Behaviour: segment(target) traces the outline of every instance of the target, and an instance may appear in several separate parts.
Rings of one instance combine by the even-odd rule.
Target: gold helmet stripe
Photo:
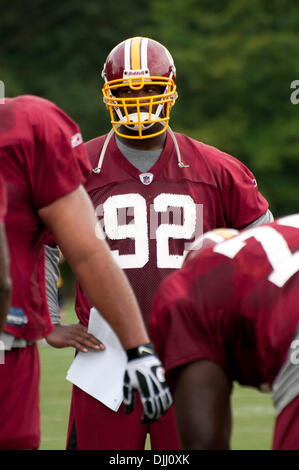
[[[234,229],[219,228],[215,229],[214,230],[215,233],[220,235],[221,236],[225,239],[229,239],[236,235],[237,233],[238,232]]]
[[[134,70],[139,70],[141,69],[140,52],[140,47],[141,39],[140,37],[136,37],[132,39],[131,46],[131,69]]]

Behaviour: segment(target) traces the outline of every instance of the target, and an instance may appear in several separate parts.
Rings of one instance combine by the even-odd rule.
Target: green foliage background
[[[226,151],[243,161],[255,174],[261,191],[268,200],[275,217],[299,211],[299,190],[298,186],[299,166],[299,107],[290,103],[291,83],[299,78],[299,4],[293,0],[129,0],[125,2],[109,0],[25,0],[0,0],[0,79],[5,82],[7,96],[22,94],[36,94],[54,101],[79,123],[86,141],[108,131],[110,126],[101,93],[102,82],[100,73],[107,54],[116,44],[129,37],[140,35],[151,37],[161,42],[170,50],[176,63],[179,98],[172,114],[172,128]],[[44,393],[42,381],[43,435],[57,437],[57,421],[53,425],[53,434],[49,430],[53,409],[46,414],[48,403],[43,405],[43,397],[49,397],[49,378],[47,378]],[[269,432],[267,427],[264,436],[267,442],[259,442],[260,448],[268,448]],[[247,408],[238,418],[248,422]],[[254,448],[246,433],[245,448]],[[60,444],[64,447],[65,433],[64,427]],[[65,409],[65,398],[63,390],[60,399]],[[234,448],[244,448],[244,443],[237,442]],[[261,441],[260,435],[254,429],[254,438]],[[44,446],[53,447],[53,442],[44,442]],[[54,408],[62,412],[55,401]],[[69,273],[67,263],[65,272]]]
[[[170,1],[152,0],[119,2],[92,0],[54,0],[50,2],[45,0],[1,0],[0,31],[0,79],[5,82],[7,96],[26,93],[41,95],[54,101],[78,122],[87,140],[107,131],[110,126],[101,95],[102,82],[100,73],[107,54],[116,44],[128,37],[139,35],[149,36],[165,44],[172,54],[176,62],[179,99],[173,111],[171,124],[173,128],[232,154],[248,165],[257,178],[260,190],[269,201],[274,215],[278,216],[298,211],[299,141],[298,137],[299,107],[290,102],[292,80],[299,79],[299,5],[291,0],[221,0],[174,0]]]

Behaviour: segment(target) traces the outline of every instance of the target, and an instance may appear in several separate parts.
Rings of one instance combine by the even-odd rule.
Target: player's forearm
[[[91,304],[97,308],[110,324],[118,336],[124,348],[129,349],[148,342],[149,338],[142,319],[136,299],[125,275],[116,264],[112,258],[109,251],[106,247],[89,254],[87,257],[72,267],[79,281]],[[98,270],[99,266],[101,266],[102,270]]]
[[[231,387],[230,381],[220,366],[209,360],[202,359],[185,365],[171,373],[176,374],[176,381],[174,387],[174,397],[176,417],[182,448],[190,450],[228,450],[230,446],[231,422],[230,397]]]

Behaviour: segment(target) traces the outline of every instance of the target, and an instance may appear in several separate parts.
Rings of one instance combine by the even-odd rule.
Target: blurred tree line
[[[179,98],[173,111],[171,124],[172,128],[234,155],[246,164],[255,174],[261,191],[269,201],[272,212],[277,216],[299,211],[299,190],[297,181],[299,173],[299,106],[291,103],[291,83],[299,78],[299,5],[291,0],[190,0],[173,0],[169,2],[153,0],[119,2],[91,0],[51,0],[38,0],[16,1],[1,0],[0,31],[0,79],[5,82],[7,96],[28,93],[40,95],[55,102],[78,122],[86,141],[111,129],[108,116],[102,101],[101,89],[102,85],[101,72],[106,56],[115,45],[126,38],[139,35],[151,37],[163,43],[171,52],[176,63]]]

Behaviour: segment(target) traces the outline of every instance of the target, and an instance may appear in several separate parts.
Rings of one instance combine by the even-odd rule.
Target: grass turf
[[[41,360],[41,379],[40,392],[41,414],[41,428],[42,436],[40,450],[60,450],[65,448],[69,409],[71,394],[71,384],[65,379],[67,371],[74,357],[74,352],[73,348],[55,349],[41,343],[39,347]],[[255,390],[235,385],[232,397],[233,421],[233,430],[231,444],[232,449],[249,450],[262,450],[271,448],[272,433],[274,422],[274,412],[270,395],[261,393]],[[71,309],[67,310],[66,322],[76,321]],[[146,448],[150,448],[148,442]]]

